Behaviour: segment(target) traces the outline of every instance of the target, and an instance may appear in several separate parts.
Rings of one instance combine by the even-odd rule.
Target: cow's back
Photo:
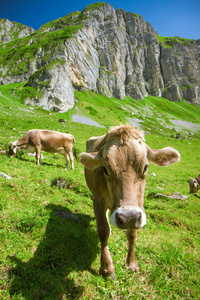
[[[31,142],[35,145],[41,145],[42,149],[43,150],[49,152],[56,152],[58,149],[67,147],[68,145],[72,143],[74,138],[71,134],[67,134],[54,131],[46,130],[33,130],[30,132],[30,136]]]

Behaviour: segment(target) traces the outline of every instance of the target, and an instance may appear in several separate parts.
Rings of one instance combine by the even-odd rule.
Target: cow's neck
[[[199,177],[195,177],[195,178],[197,181],[197,182],[199,185],[200,187],[200,179],[197,178]]]

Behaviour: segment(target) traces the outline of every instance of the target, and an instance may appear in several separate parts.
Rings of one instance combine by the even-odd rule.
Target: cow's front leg
[[[36,163],[37,165],[42,164],[41,161],[41,156],[40,149],[41,151],[40,146],[36,146],[35,151],[36,149]]]
[[[42,156],[40,151],[39,162],[39,164],[42,165],[42,157],[40,156]]]
[[[135,243],[137,235],[137,230],[127,230],[126,233],[129,245],[127,259],[127,263],[130,270],[133,271],[138,272],[139,270],[139,268],[136,260],[135,251]]]
[[[104,276],[110,276],[113,280],[115,276],[115,271],[112,262],[108,246],[108,240],[110,233],[110,228],[107,217],[106,213],[106,209],[104,207],[102,203],[102,201],[94,200],[94,210],[96,218],[97,228],[98,233],[101,244],[101,263],[99,273]]]

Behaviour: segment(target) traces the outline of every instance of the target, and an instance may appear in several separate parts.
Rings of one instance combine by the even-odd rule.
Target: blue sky
[[[190,0],[188,1],[182,0],[110,0],[108,1],[102,1],[108,3],[116,9],[121,8],[126,11],[136,13],[142,16],[145,21],[149,22],[158,33],[160,36],[177,36],[192,39],[200,39],[200,0]],[[72,1],[74,0],[0,0],[0,18],[6,18],[11,21],[15,21],[34,28],[36,30],[45,23],[66,15],[77,10],[81,11],[88,5],[98,1],[80,0]]]

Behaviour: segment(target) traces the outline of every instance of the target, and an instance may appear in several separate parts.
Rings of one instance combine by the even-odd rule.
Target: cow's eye
[[[144,168],[143,173],[143,174],[147,173],[149,165],[148,163],[147,163]]]
[[[104,173],[106,176],[110,176],[109,175],[106,168],[104,166],[103,169]]]

